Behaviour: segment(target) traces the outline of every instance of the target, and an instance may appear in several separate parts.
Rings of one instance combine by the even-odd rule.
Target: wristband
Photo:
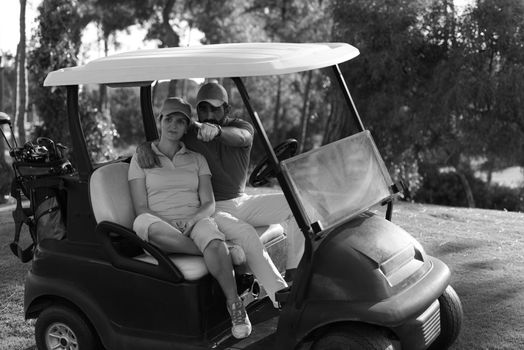
[[[214,137],[216,138],[220,137],[222,133],[222,129],[220,125],[216,124],[212,124],[218,128],[218,134]]]

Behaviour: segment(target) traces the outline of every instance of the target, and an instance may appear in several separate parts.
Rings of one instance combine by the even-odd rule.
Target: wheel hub
[[[76,350],[79,348],[77,339],[75,334],[70,327],[63,323],[55,322],[48,327],[45,336],[46,343],[47,349],[60,350]]]

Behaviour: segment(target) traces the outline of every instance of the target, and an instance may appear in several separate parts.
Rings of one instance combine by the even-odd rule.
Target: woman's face
[[[180,113],[173,113],[162,117],[160,124],[161,138],[166,138],[172,141],[176,141],[180,140],[187,130],[188,126],[188,120],[186,116]]]

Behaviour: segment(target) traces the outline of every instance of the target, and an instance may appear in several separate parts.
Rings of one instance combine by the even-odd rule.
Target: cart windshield
[[[281,163],[285,174],[289,177],[292,186],[300,204],[306,213],[310,223],[318,222],[322,228],[326,229],[352,218],[388,198],[392,194],[390,188],[392,181],[383,161],[369,132],[367,130],[354,135],[286,160]]]

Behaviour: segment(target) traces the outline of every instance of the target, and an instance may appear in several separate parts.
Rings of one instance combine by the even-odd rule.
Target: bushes
[[[524,212],[524,188],[511,188],[505,186],[493,185],[488,188],[486,194],[487,194],[484,202],[478,203],[478,207],[481,208],[514,211]]]
[[[11,187],[11,183],[13,176],[13,171],[11,167],[8,163],[4,161],[0,161],[0,204],[2,204],[6,202],[7,201],[6,196],[10,194]]]
[[[419,170],[423,178],[422,185],[414,197],[415,201],[419,202],[451,206],[467,206],[466,193],[458,175],[452,171],[441,171],[433,165],[423,164]],[[480,208],[513,211],[520,211],[524,212],[524,188],[513,188],[497,185],[489,185],[480,179],[475,177],[471,171],[466,173],[466,177],[471,187],[475,201],[476,207]]]

